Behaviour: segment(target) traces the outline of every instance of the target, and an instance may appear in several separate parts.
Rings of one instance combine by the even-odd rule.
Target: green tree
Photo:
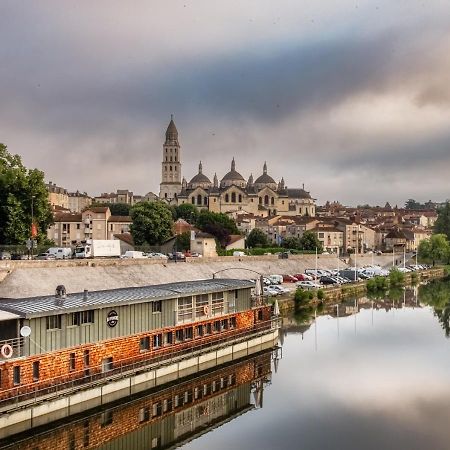
[[[254,228],[249,234],[246,241],[246,244],[248,248],[260,247],[264,247],[268,245],[268,240],[266,235],[262,230],[258,228]]]
[[[43,173],[36,169],[28,169],[23,165],[20,156],[8,153],[6,145],[0,144],[0,244],[24,244],[31,234],[32,215],[38,233],[36,238],[39,243],[45,242],[48,227],[53,220]]]
[[[179,251],[183,251],[190,250],[190,245],[191,239],[190,241],[191,233],[187,231],[177,235],[176,243],[176,247]]]
[[[423,208],[423,205],[413,199],[408,199],[405,203],[405,209],[413,210],[417,210]]]
[[[130,213],[132,219],[131,232],[136,245],[143,245],[146,243],[150,245],[160,245],[172,236],[173,222],[172,214],[170,208],[162,202],[139,202],[131,208]]]
[[[197,221],[197,226],[200,230],[208,233],[214,236],[221,247],[226,247],[230,241],[230,234],[239,234],[239,232],[234,221],[225,214],[221,213],[216,213],[205,210],[200,212]]]
[[[200,213],[196,206],[193,205],[189,203],[185,203],[175,207],[175,213],[176,219],[180,218],[185,220],[191,224],[194,225],[196,224],[198,217]]]
[[[302,248],[301,244],[300,243],[300,239],[299,239],[295,237],[288,237],[284,239],[282,243],[282,247],[288,249],[292,249],[301,250]]]
[[[438,209],[438,217],[435,223],[434,228],[434,232],[437,234],[445,234],[450,241],[450,202],[446,202],[444,206]]]
[[[108,203],[94,202],[89,206],[84,209],[88,209],[91,207],[108,207],[110,210],[112,215],[117,216],[129,216],[130,214],[131,205],[130,205],[126,203]]]
[[[437,261],[444,261],[448,260],[450,244],[445,234],[433,234],[430,238],[425,240],[421,241],[419,245],[418,254],[421,259],[430,260],[434,266]]]
[[[300,244],[302,249],[305,250],[313,250],[317,249],[319,253],[323,251],[322,244],[318,239],[316,235],[316,234],[311,231],[305,231],[303,235],[300,239]]]

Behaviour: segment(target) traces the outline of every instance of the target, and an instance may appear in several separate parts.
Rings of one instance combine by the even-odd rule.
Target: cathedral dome
[[[263,168],[263,174],[260,176],[255,180],[254,185],[257,189],[261,189],[267,186],[273,190],[277,190],[277,184],[273,178],[267,173],[267,165],[265,161]]]
[[[240,187],[245,188],[246,184],[246,180],[244,178],[240,173],[236,171],[234,157],[231,164],[231,170],[222,178],[221,183],[221,187],[229,187],[227,186],[235,185]]]
[[[200,160],[199,166],[199,170],[197,174],[190,180],[189,184],[189,188],[194,189],[198,187],[202,187],[202,188],[206,189],[210,188],[212,184],[210,180],[207,176],[202,173],[202,164]]]

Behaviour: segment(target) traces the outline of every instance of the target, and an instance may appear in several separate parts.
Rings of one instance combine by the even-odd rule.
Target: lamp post
[[[35,195],[32,195],[31,198],[31,223],[30,232],[31,252],[31,258],[33,258],[34,238],[33,233],[34,235],[34,201]]]

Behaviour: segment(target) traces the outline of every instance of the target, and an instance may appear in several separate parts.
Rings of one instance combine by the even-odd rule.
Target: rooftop
[[[0,310],[14,314],[26,319],[51,315],[65,314],[78,311],[107,308],[151,301],[169,299],[198,294],[253,287],[253,283],[247,280],[229,279],[209,279],[203,280],[171,283],[156,285],[87,292],[86,298],[83,292],[68,294],[64,299],[52,295],[17,299],[0,299]]]

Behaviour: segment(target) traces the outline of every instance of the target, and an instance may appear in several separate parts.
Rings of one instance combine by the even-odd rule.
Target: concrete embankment
[[[54,294],[57,285],[63,284],[69,292],[79,292],[85,290],[100,290],[157,284],[179,281],[186,281],[212,278],[213,274],[217,273],[216,277],[248,279],[258,277],[257,273],[265,275],[303,273],[306,269],[315,267],[315,255],[293,255],[286,259],[280,259],[272,254],[267,256],[241,257],[194,258],[188,261],[176,263],[153,260],[91,260],[43,261],[0,261],[0,298],[15,298]],[[338,267],[338,259],[332,255],[318,255],[318,268],[333,269]],[[343,262],[339,260],[339,266],[344,267]]]

